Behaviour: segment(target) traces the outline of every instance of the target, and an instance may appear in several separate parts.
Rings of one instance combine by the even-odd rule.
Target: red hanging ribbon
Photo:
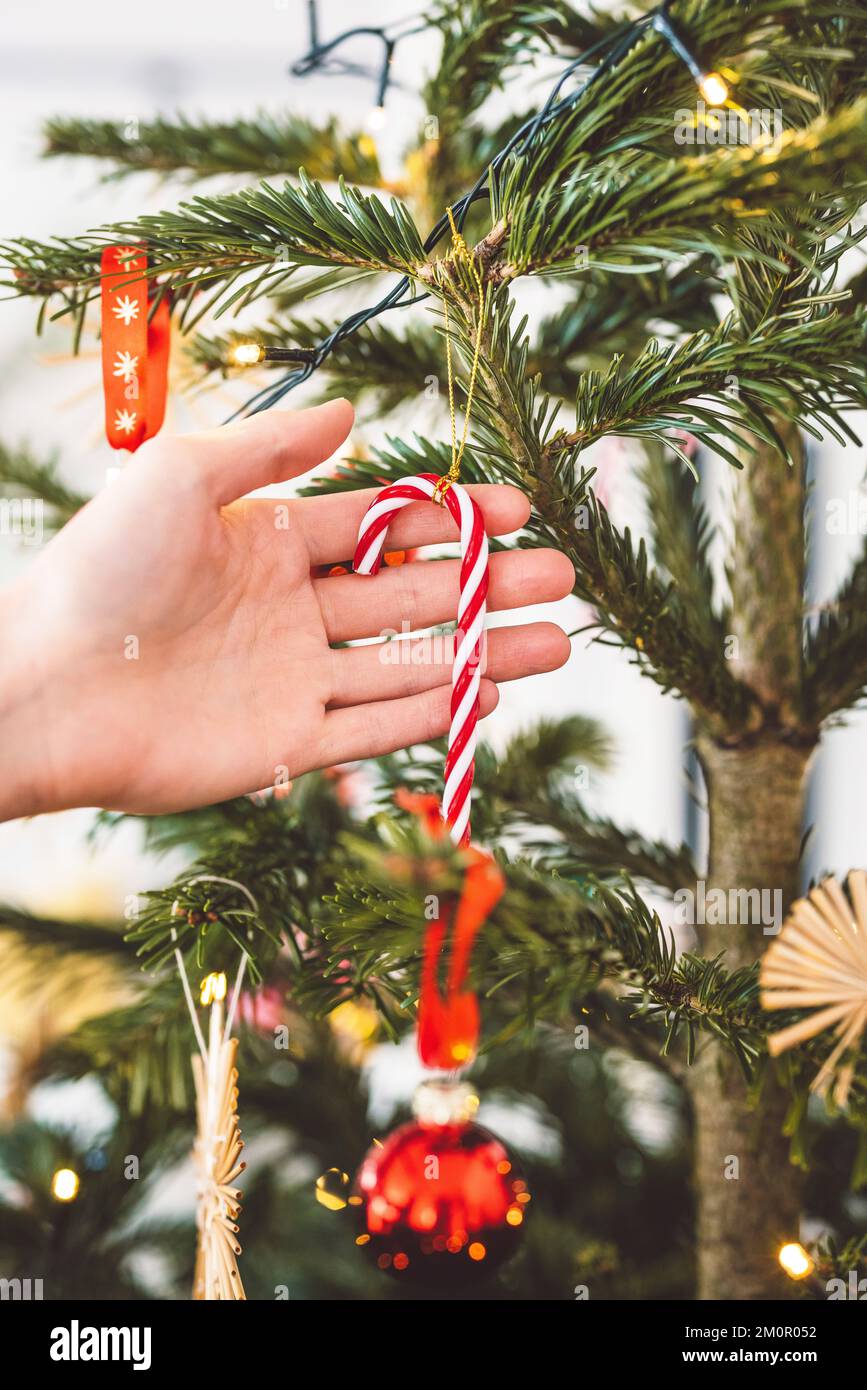
[[[132,452],[161,428],[165,416],[170,335],[170,309],[167,295],[162,295],[148,319],[148,298],[147,261],[145,248],[136,246],[106,247],[101,256],[101,305],[102,365],[105,408],[105,432],[111,447]]]
[[[468,1065],[475,1057],[480,1030],[479,1006],[476,994],[464,988],[469,970],[470,958],[477,934],[505,891],[504,875],[492,856],[474,847],[465,850],[469,863],[457,903],[448,904],[438,919],[429,924],[425,936],[417,1033],[419,1055],[425,1066],[449,1071]],[[401,791],[397,795],[398,804],[417,815],[432,838],[442,838],[446,832],[437,797]],[[444,991],[440,989],[437,972],[451,916],[451,950]]]

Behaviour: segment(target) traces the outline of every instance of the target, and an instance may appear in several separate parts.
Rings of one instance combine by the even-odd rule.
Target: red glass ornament
[[[501,1141],[469,1118],[479,1103],[467,1085],[430,1082],[420,1087],[416,1107],[419,1119],[401,1127],[367,1154],[356,1179],[363,1233],[357,1239],[374,1258],[381,1269],[405,1281],[446,1288],[482,1282],[511,1257],[517,1247],[530,1198],[525,1184]]]

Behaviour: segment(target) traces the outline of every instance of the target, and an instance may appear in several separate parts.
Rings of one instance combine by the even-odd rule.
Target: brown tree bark
[[[816,736],[799,725],[804,561],[803,511],[804,491],[803,466],[797,434],[788,428],[796,466],[788,466],[770,450],[749,460],[737,485],[732,570],[732,635],[736,640],[736,670],[758,693],[766,710],[761,732],[727,745],[699,732],[698,749],[706,780],[710,826],[707,890],[763,890],[786,911],[799,890],[805,776]],[[765,1300],[790,1296],[794,1288],[775,1258],[782,1243],[798,1238],[802,1177],[789,1160],[789,1144],[782,1132],[788,1101],[769,1064],[756,1094],[750,1094],[736,1057],[724,1045],[706,1037],[688,1077],[694,1116],[694,1179],[697,1214],[698,1297],[702,1299]],[[696,928],[702,955],[723,953],[728,968],[749,965],[760,957],[773,937],[740,910],[734,922]]]
[[[688,1076],[694,1116],[694,1176],[697,1217],[698,1296],[702,1299],[755,1300],[789,1297],[794,1288],[775,1260],[781,1244],[798,1237],[802,1176],[788,1159],[789,1140],[781,1133],[789,1100],[769,1069],[759,1093],[751,1096],[736,1058],[726,1046],[706,1039]],[[724,749],[705,740],[699,743],[708,788],[711,828],[708,888],[780,890],[783,909],[797,896],[804,774],[810,750],[771,743],[740,749]],[[770,941],[761,924],[732,923],[699,929],[701,951],[708,956],[723,953],[731,969],[756,961]]]

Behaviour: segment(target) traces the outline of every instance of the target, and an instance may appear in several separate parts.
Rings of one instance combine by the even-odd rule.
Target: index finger
[[[379,492],[376,488],[294,500],[290,503],[308,548],[311,565],[321,565],[346,560],[354,554],[360,524],[367,509]],[[408,505],[400,511],[389,529],[386,546],[387,550],[412,548],[458,540],[456,527],[445,507],[424,501]],[[530,502],[523,493],[511,486],[483,484],[466,488],[481,507],[488,535],[503,535],[518,530],[526,524],[530,514]]]

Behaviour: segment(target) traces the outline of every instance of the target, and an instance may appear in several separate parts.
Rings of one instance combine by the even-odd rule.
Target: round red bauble
[[[407,1281],[446,1289],[483,1281],[515,1253],[530,1198],[527,1188],[501,1141],[468,1118],[478,1103],[467,1086],[428,1083],[420,1089],[419,1120],[404,1125],[368,1153],[358,1173],[356,1198],[363,1229],[358,1239],[383,1271]]]

